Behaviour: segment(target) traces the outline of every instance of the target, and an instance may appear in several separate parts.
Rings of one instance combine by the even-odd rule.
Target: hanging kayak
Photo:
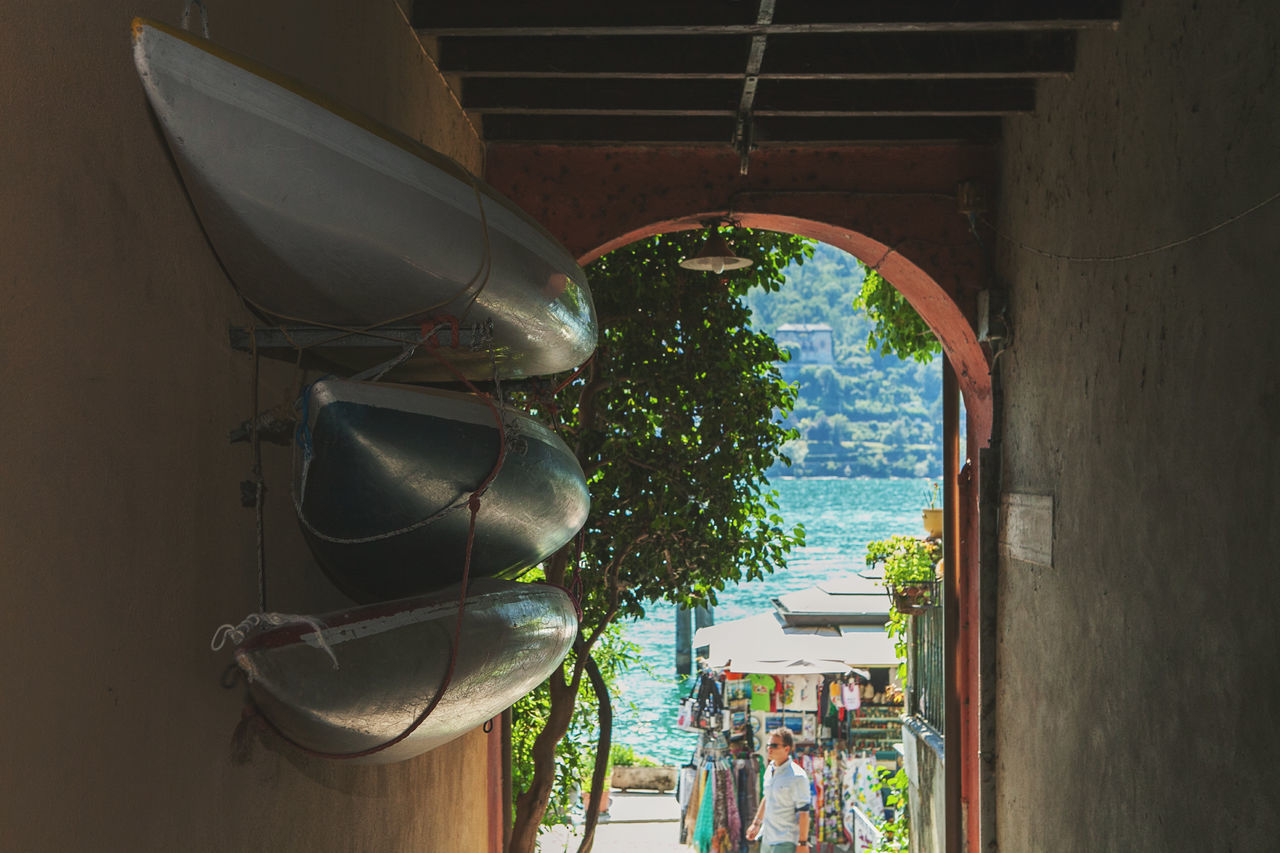
[[[584,272],[564,247],[527,214],[448,157],[367,118],[332,103],[306,87],[191,35],[142,18],[133,23],[134,62],[204,229],[236,288],[255,308],[286,326],[300,320],[352,328],[394,322],[413,325],[445,314],[467,326],[492,324],[491,342],[446,350],[455,367],[472,379],[491,377],[490,346],[502,377],[541,375],[572,369],[586,359],[596,346],[597,323]],[[398,368],[393,379],[451,380],[449,371],[427,354]],[[341,349],[326,355],[357,370],[386,360],[385,350]]]
[[[500,432],[494,406],[481,396],[441,390],[330,379],[315,383],[306,394],[295,462],[295,500],[304,535],[329,579],[356,601],[368,602],[419,594],[460,581],[471,522],[467,499],[493,471],[502,453],[500,470],[479,500],[471,562],[471,577],[515,577],[568,543],[586,520],[590,501],[584,475],[573,453],[556,434],[534,419],[511,408],[501,408],[505,437]]]
[[[408,732],[438,692],[449,662],[458,616],[458,588],[314,617],[324,627],[318,632],[312,623],[289,624],[259,633],[240,643],[234,660],[249,678],[249,693],[258,710],[280,734],[304,749],[335,757],[372,750]],[[410,758],[456,738],[503,711],[543,681],[564,660],[578,628],[574,604],[564,591],[553,586],[481,579],[471,583],[461,623],[454,673],[434,710],[409,735],[391,747],[354,759],[366,763],[389,763]]]

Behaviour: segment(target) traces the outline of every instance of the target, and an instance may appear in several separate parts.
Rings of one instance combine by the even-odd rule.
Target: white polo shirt
[[[803,769],[793,761],[789,760],[779,767],[770,762],[764,780],[764,794],[765,808],[760,839],[763,845],[798,842],[798,813],[809,810],[811,801],[809,780]]]

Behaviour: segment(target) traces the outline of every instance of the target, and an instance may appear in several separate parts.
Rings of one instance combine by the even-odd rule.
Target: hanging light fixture
[[[707,228],[707,238],[701,249],[695,256],[687,258],[678,263],[683,268],[698,271],[708,271],[718,275],[727,270],[735,270],[752,266],[753,260],[734,255],[726,239],[715,226]]]

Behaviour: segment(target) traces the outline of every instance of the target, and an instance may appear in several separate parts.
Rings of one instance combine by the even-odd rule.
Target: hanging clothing
[[[856,711],[861,707],[862,697],[862,690],[855,684],[845,684],[842,688],[843,707],[848,710]]]
[[[776,711],[776,703],[775,692],[777,688],[777,681],[774,676],[763,674],[751,674],[745,677],[751,683],[751,696],[750,711]]]
[[[714,825],[715,799],[714,794],[715,786],[712,774],[712,765],[708,764],[703,773],[703,793],[693,834],[693,843],[700,853],[711,853],[711,844],[714,833]]]
[[[871,819],[880,820],[883,815],[883,804],[880,792],[874,788],[877,764],[871,755],[861,753],[848,756],[842,772],[843,796],[841,817],[854,852],[870,850],[877,833],[872,829]]]
[[[728,770],[721,766],[721,762],[716,762],[712,769],[715,785],[714,814],[714,822],[713,826],[717,829],[728,826]]]
[[[739,758],[734,763],[736,780],[737,806],[740,819],[749,823],[754,816],[759,804],[756,782],[755,764],[758,758],[755,754],[748,758]]]
[[[698,773],[696,765],[690,763],[682,766],[680,772],[677,783],[677,798],[681,811],[679,840],[682,844],[687,842],[689,834],[687,819],[691,803],[694,799],[695,793],[697,787]]]
[[[819,843],[843,843],[845,839],[840,817],[841,807],[841,796],[840,755],[835,752],[827,752],[815,771],[820,777],[823,790],[823,796],[815,816]]]
[[[733,770],[732,763],[725,770],[727,785],[726,797],[728,816],[728,836],[730,844],[730,850],[736,850],[742,843],[742,825],[741,814],[738,807],[738,800],[736,788],[736,775]]]
[[[696,826],[703,799],[705,782],[705,773],[698,771],[688,807],[682,825],[681,842],[692,845]]]

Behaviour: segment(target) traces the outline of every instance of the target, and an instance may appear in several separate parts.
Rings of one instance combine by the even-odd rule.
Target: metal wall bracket
[[[383,327],[367,333],[338,331],[311,326],[283,327],[259,327],[251,329],[235,326],[229,328],[230,346],[237,351],[252,352],[255,348],[260,351],[293,350],[300,348],[382,348],[417,344],[422,338],[423,332],[420,324],[411,326]]]

